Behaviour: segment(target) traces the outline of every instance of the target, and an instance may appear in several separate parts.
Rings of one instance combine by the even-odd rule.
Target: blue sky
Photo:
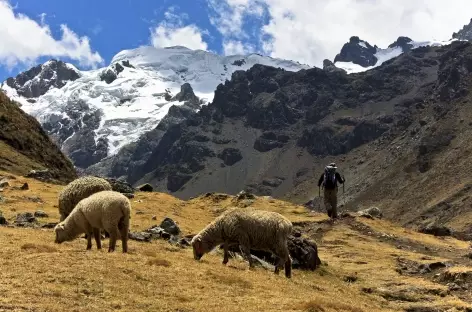
[[[159,47],[173,45],[184,45],[190,48],[208,50],[221,54],[244,54],[253,52],[296,61],[314,66],[321,66],[323,59],[327,58],[332,60],[351,36],[356,35],[380,47],[386,47],[400,36],[408,36],[415,40],[446,40],[472,18],[472,0],[435,0],[421,1],[399,0],[395,1],[385,0],[218,0],[85,0],[74,1],[53,0],[0,0],[0,81],[51,58],[61,59],[73,63],[81,69],[87,69],[106,66],[114,55],[124,49],[132,49],[144,44]]]

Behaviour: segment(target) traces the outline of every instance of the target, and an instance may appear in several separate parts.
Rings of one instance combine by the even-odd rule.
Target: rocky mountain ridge
[[[290,61],[267,57],[256,54],[247,55],[221,56],[206,51],[192,50],[180,46],[160,49],[145,47],[122,51],[113,58],[109,66],[92,71],[78,71],[73,65],[54,60],[49,61],[2,83],[2,89],[13,99],[20,103],[23,110],[36,118],[64,153],[70,157],[78,168],[82,170],[109,156],[114,155],[127,144],[135,142],[145,133],[154,129],[172,106],[184,105],[185,100],[175,97],[183,85],[190,84],[200,102],[192,108],[197,111],[200,106],[212,100],[214,90],[218,84],[225,81],[235,70],[248,69],[253,65],[259,63],[295,71],[309,66]]]

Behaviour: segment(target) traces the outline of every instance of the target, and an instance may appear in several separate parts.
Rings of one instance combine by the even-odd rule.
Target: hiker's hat
[[[335,162],[331,163],[327,166],[330,167],[337,168],[335,163],[333,163]]]

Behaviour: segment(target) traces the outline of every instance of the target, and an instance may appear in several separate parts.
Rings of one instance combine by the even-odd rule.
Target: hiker
[[[327,210],[328,216],[332,218],[337,218],[337,197],[338,187],[337,182],[344,184],[345,180],[336,170],[337,168],[335,163],[332,163],[325,167],[325,171],[321,176],[318,182],[318,187],[322,186],[324,189],[324,203]]]

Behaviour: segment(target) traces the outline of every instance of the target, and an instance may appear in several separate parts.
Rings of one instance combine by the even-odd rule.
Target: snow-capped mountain
[[[437,46],[449,44],[458,39],[453,39],[445,41],[414,41],[407,37],[399,37],[395,42],[391,44],[385,49],[374,46],[354,35],[342,48],[340,53],[334,58],[334,65],[338,68],[345,70],[349,74],[365,71],[380,66],[385,62],[398,56],[410,50],[425,46]]]
[[[9,97],[20,103],[23,110],[38,119],[44,128],[78,167],[85,168],[108,156],[116,154],[123,146],[135,141],[145,133],[155,128],[173,105],[181,105],[185,102],[174,96],[181,91],[181,86],[187,83],[192,87],[195,94],[200,100],[200,106],[212,101],[214,91],[219,83],[224,83],[237,70],[246,70],[257,64],[279,67],[289,71],[296,71],[311,67],[296,62],[268,57],[256,54],[246,55],[222,56],[202,50],[193,50],[180,46],[165,48],[144,47],[122,51],[114,56],[109,66],[95,70],[80,71],[72,65],[54,60],[49,61],[2,83],[1,87]]]

